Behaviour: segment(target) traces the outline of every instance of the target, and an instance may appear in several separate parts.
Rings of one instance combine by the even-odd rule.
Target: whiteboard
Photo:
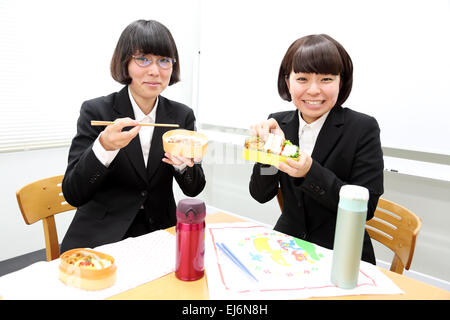
[[[352,94],[343,106],[374,116],[380,125],[382,146],[386,147],[450,155],[450,62],[450,2],[446,0],[398,0],[394,1],[382,0],[372,2],[352,0],[337,1],[331,0],[310,1],[296,0],[263,1],[252,0],[229,0],[225,1],[202,1],[201,6],[199,70],[198,119],[201,123],[248,129],[251,124],[266,119],[269,113],[286,110],[294,110],[295,106],[279,97],[277,89],[278,69],[286,50],[293,41],[305,35],[321,33],[329,34],[344,46],[352,58],[354,65],[354,80]]]

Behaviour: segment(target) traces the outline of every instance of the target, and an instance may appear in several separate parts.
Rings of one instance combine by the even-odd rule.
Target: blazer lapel
[[[341,136],[342,134],[342,127],[344,123],[344,117],[343,108],[340,106],[334,106],[331,110],[317,138],[315,146],[311,157],[315,160],[322,164]]]
[[[142,154],[142,150],[139,135],[137,135],[127,146],[122,149],[132,164],[139,176],[147,183],[145,165],[144,160]],[[117,114],[117,118],[128,117],[132,119],[135,119],[134,113],[128,93],[128,88],[126,85],[118,94],[115,102],[113,108]],[[123,130],[128,130],[131,128],[126,128]]]
[[[162,139],[163,134],[168,131],[173,129],[166,127],[154,127],[154,130],[151,142],[151,145],[149,153],[149,157],[147,163],[147,177],[150,181],[156,170],[161,164],[164,154]],[[157,109],[155,123],[177,123],[174,119],[169,106],[168,106],[164,97],[159,96],[159,100]]]
[[[298,132],[299,128],[299,124],[298,111],[296,110],[288,114],[283,118],[279,124],[281,128],[285,135],[285,139],[290,140],[293,144],[298,146],[299,142]]]

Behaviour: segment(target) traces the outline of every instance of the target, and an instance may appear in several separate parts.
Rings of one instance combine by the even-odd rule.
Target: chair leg
[[[51,261],[58,258],[60,256],[60,252],[58,239],[55,221],[54,216],[50,216],[42,220],[43,224],[45,240],[46,250],[47,261]]]
[[[400,258],[395,254],[391,265],[390,271],[391,271],[395,272],[399,274],[403,274],[404,268],[404,266]]]

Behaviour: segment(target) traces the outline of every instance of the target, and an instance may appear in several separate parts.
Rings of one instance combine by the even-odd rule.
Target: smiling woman
[[[306,123],[311,123],[320,118],[324,114],[330,111],[336,103],[339,92],[340,76],[331,74],[321,74],[298,72],[292,71],[290,75],[286,79],[288,89],[294,103],[300,111],[303,119]]]
[[[151,110],[155,103],[156,99],[160,93],[166,89],[170,82],[171,78],[174,58],[157,56],[147,54],[137,56],[133,55],[131,60],[128,63],[128,74],[132,80],[129,86],[130,91],[137,103],[141,108],[144,114],[148,114]]]
[[[141,21],[135,21],[128,26],[123,32],[118,42],[111,61],[111,76],[118,82],[125,85],[131,83],[132,79],[128,69],[128,64],[133,59],[142,61],[146,54],[152,54],[156,56],[168,58],[177,64],[170,64],[167,69],[172,69],[169,85],[177,83],[180,79],[180,64],[177,47],[173,38],[169,30],[163,25],[155,21],[144,23]],[[151,63],[136,63],[141,67],[145,67]]]
[[[260,203],[267,202],[276,196],[280,187],[282,195],[283,207],[282,213],[275,226],[275,230],[318,244],[332,250],[336,220],[336,209],[338,204],[340,188],[348,183],[366,187],[370,192],[367,219],[372,219],[379,197],[383,192],[383,162],[378,123],[374,118],[342,106],[351,91],[353,80],[353,70],[351,58],[338,41],[324,34],[306,36],[294,41],[287,51],[281,63],[278,78],[278,90],[281,98],[292,102],[295,110],[270,114],[269,118],[252,126],[253,135],[264,137],[273,132],[299,146],[299,155],[298,160],[289,159],[276,165],[278,170],[264,170],[264,165],[259,163],[254,165],[249,187],[252,197]],[[375,264],[375,258],[370,236],[365,232],[362,259]]]
[[[278,91],[282,99],[288,101],[292,101],[292,95],[290,89],[290,83],[291,79],[300,84],[302,91],[309,89],[311,94],[317,94],[323,88],[332,98],[330,109],[336,103],[341,106],[346,100],[350,94],[353,82],[353,64],[351,58],[341,44],[326,34],[303,37],[293,42],[287,51],[281,63],[278,78]],[[311,81],[316,85],[311,87]]]
[[[62,185],[64,196],[67,202],[78,208],[61,245],[61,252],[74,248],[93,247],[148,233],[158,229],[164,229],[175,224],[175,203],[172,185],[174,178],[186,196],[194,197],[202,191],[205,185],[205,179],[200,162],[196,163],[192,159],[174,155],[168,152],[164,153],[162,139],[164,133],[171,129],[166,127],[138,126],[139,122],[150,123],[171,123],[188,130],[195,130],[195,117],[192,109],[183,104],[165,98],[161,94],[167,87],[179,81],[180,77],[179,60],[176,44],[168,28],[154,20],[137,20],[128,25],[122,33],[117,44],[111,63],[111,73],[113,78],[125,86],[122,90],[109,95],[85,101],[82,106],[77,124],[77,133],[72,142],[69,153],[69,161]],[[90,126],[93,119],[103,121],[115,121],[103,130],[97,126]]]

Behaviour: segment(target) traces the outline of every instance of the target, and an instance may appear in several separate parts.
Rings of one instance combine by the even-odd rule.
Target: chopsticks
[[[165,127],[179,127],[179,125],[177,124],[170,124],[152,123],[139,123],[138,125],[142,126],[146,126]],[[105,126],[114,124],[114,122],[112,121],[102,121],[92,120],[91,122],[91,126]]]

